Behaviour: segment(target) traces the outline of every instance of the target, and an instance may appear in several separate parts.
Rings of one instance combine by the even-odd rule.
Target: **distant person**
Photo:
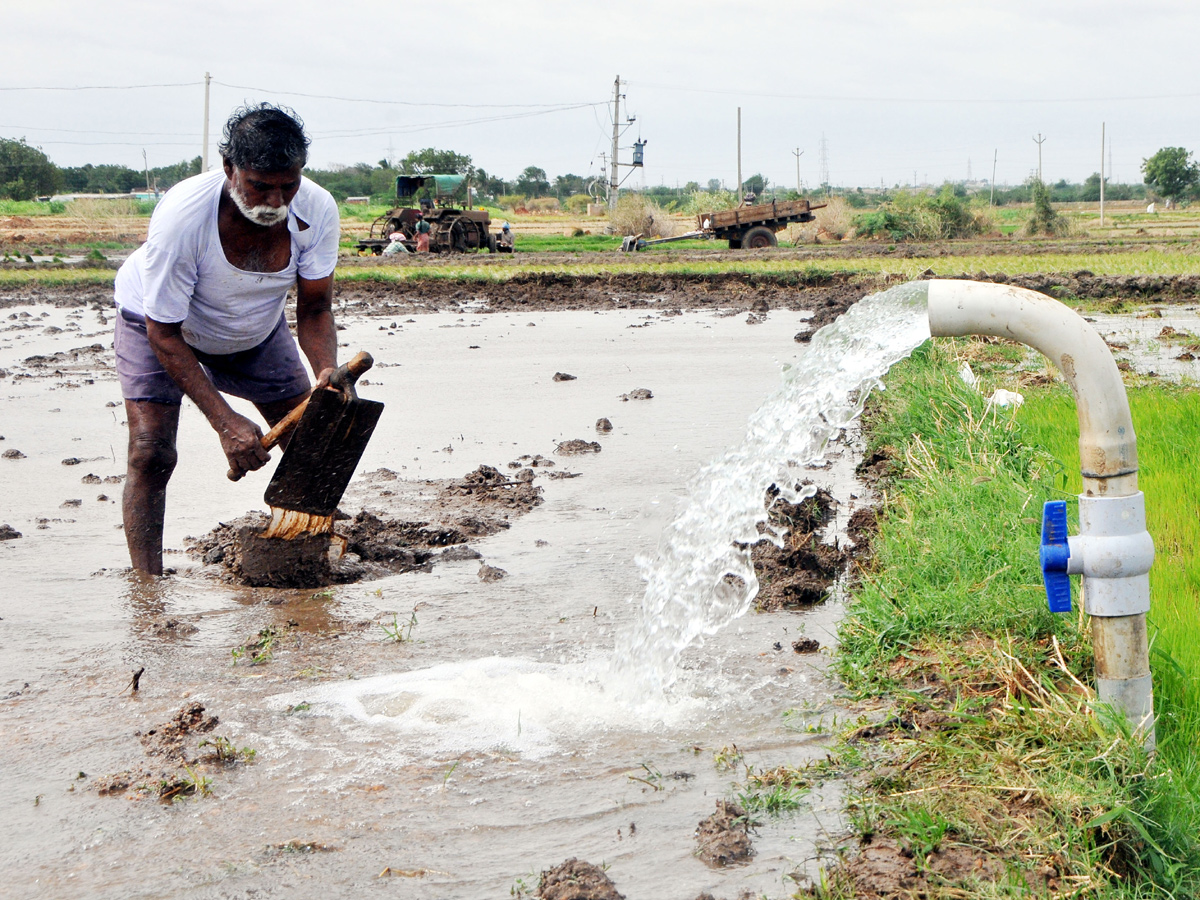
[[[743,198],[743,205],[746,206],[753,205],[757,199],[757,195],[752,191],[747,191]]]
[[[176,441],[182,397],[189,397],[209,421],[234,474],[259,469],[269,460],[258,424],[232,410],[222,393],[247,399],[272,426],[309,395],[309,380],[287,325],[285,307],[289,290],[296,288],[296,335],[320,388],[337,366],[337,336],[331,306],[340,232],[338,207],[330,193],[302,175],[310,142],[295,112],[263,103],[238,109],[225,124],[221,169],[189,178],[170,188],[153,212],[147,242],[127,259],[115,278],[116,325],[114,342],[117,372],[125,402],[129,435],[122,518],[133,569],[154,575],[161,575],[166,489],[177,461]]]
[[[428,221],[424,217],[423,213],[418,212],[417,217],[417,222],[415,227],[416,241],[416,252],[420,253],[429,252],[430,248],[430,235],[431,227]]]
[[[382,250],[382,255],[389,255],[407,254],[410,252],[408,248],[403,242],[408,238],[402,231],[395,231],[388,235],[390,243]]]
[[[498,249],[502,252],[513,252],[515,238],[512,229],[507,221],[503,223],[498,240]]]

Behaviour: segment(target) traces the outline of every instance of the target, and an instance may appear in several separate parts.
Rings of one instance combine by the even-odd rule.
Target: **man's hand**
[[[231,412],[231,416],[223,421],[217,430],[222,448],[227,458],[231,471],[239,478],[247,472],[259,469],[269,461],[270,455],[261,445],[262,433],[258,425],[248,418]]]
[[[330,387],[330,379],[336,371],[336,367],[326,367],[319,372],[313,390]]]

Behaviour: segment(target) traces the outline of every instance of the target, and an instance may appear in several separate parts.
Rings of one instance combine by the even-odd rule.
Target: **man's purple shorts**
[[[307,392],[310,383],[283,315],[271,335],[254,348],[226,355],[209,354],[194,350],[197,359],[219,391],[260,404],[291,398]],[[181,404],[183,392],[161,365],[148,340],[145,318],[118,308],[114,338],[117,372],[125,400],[142,400],[173,405]]]

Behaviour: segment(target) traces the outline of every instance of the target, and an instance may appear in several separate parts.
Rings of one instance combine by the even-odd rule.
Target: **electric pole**
[[[799,161],[804,152],[798,148],[793,152],[796,159],[797,187],[797,192],[798,194],[802,192],[800,175],[800,165]]]
[[[824,134],[822,134],[820,145],[820,176],[822,185],[826,195],[828,195],[830,180],[830,176],[828,164],[828,152],[827,141]]]
[[[738,187],[737,203],[740,205],[744,196],[744,188],[742,176],[741,134],[741,108],[737,107],[737,165]]]
[[[1100,178],[1100,226],[1104,227],[1105,176],[1105,166],[1104,162],[1105,142],[1105,130],[1106,123],[1102,123],[1102,128]]]
[[[619,105],[620,101],[620,79],[618,74],[615,80],[614,85],[613,132],[612,136],[611,165],[611,175],[609,195],[609,210],[615,210],[619,188],[618,157],[618,147],[620,123]]]
[[[203,133],[203,142],[201,158],[201,173],[208,172],[209,126],[210,94],[210,88],[211,76],[209,72],[205,72],[204,112]]]
[[[1037,137],[1033,138],[1034,142],[1038,144],[1038,181],[1043,183],[1042,156],[1042,145],[1046,139],[1039,132]]]
[[[994,151],[993,170],[991,182],[991,188],[989,206],[994,206],[994,196],[996,172],[996,166],[998,155],[998,147]]]

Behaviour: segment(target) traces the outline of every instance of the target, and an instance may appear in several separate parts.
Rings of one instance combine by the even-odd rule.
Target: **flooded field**
[[[746,773],[737,756],[759,771],[822,757],[834,684],[825,676],[826,653],[796,654],[791,643],[802,636],[832,644],[836,603],[801,613],[749,614],[684,652],[675,684],[662,696],[619,697],[605,679],[617,634],[633,621],[643,588],[635,558],[653,553],[694,471],[744,435],[748,417],[780,380],[780,370],[804,352],[805,312],[776,309],[748,317],[746,309],[435,313],[391,318],[341,311],[343,355],[367,349],[378,363],[360,384],[360,395],[388,404],[363,463],[342,508],[387,510],[406,496],[487,465],[506,473],[523,456],[554,462],[534,469],[544,501],[497,533],[468,543],[482,557],[436,556],[428,570],[314,590],[232,587],[184,550],[186,539],[258,508],[270,469],[230,484],[216,438],[195,408],[185,408],[167,515],[168,578],[146,585],[127,573],[119,507],[125,428],[111,356],[110,311],[101,305],[7,307],[0,316],[0,434],[5,492],[0,519],[23,536],[0,542],[6,589],[0,602],[0,809],[8,896],[202,897],[391,895],[416,898],[529,896],[542,872],[572,856],[602,865],[627,897],[787,896],[840,827],[837,788],[807,796],[797,813],[760,818],[749,863],[713,869],[697,858],[694,830]],[[852,452],[839,445],[828,468],[808,475],[835,488],[840,524],[857,508]],[[173,803],[157,799],[167,739],[183,731],[190,763]],[[556,455],[560,441],[597,442],[601,452]],[[619,399],[643,387],[653,399]]]

